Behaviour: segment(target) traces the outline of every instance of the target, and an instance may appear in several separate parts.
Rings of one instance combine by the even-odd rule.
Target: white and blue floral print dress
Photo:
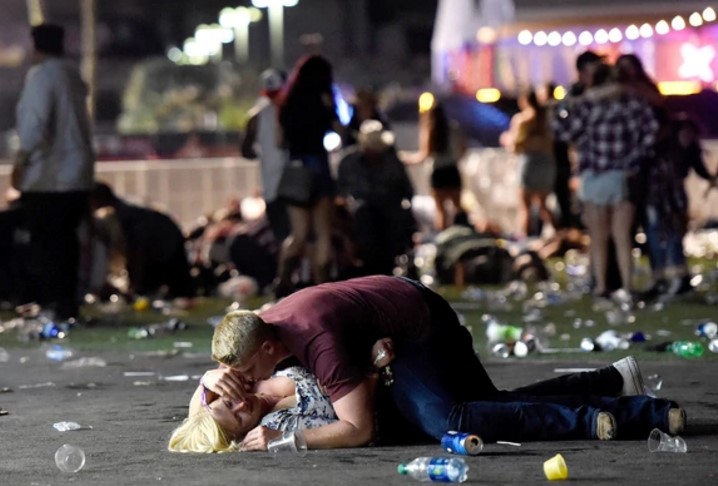
[[[329,424],[337,420],[337,418],[329,398],[321,389],[315,376],[302,367],[291,367],[277,372],[273,376],[284,376],[292,380],[295,384],[295,395],[297,404],[293,407],[272,412],[262,418],[261,424],[271,429],[285,431],[314,428]]]

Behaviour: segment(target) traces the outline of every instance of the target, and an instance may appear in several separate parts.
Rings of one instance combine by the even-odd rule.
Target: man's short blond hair
[[[274,328],[266,323],[254,311],[239,310],[228,313],[219,325],[215,328],[212,340],[212,358],[216,361],[230,367],[238,366],[255,352],[264,341],[275,339]]]

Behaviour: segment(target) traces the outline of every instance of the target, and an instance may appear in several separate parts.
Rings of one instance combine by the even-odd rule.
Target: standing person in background
[[[646,300],[654,299],[662,295],[679,295],[689,292],[693,289],[682,242],[688,227],[688,201],[685,189],[685,179],[692,168],[698,176],[710,182],[710,187],[716,187],[717,175],[711,175],[703,163],[698,126],[684,115],[666,123],[666,136],[661,138],[657,144],[655,162],[649,169],[646,175],[646,191],[644,228],[647,238],[648,254],[653,276],[653,285],[642,295]]]
[[[578,192],[577,188],[572,187],[571,179],[577,180],[578,171],[567,142],[557,135],[555,138],[554,155],[557,167],[556,185],[554,189],[557,197],[557,201],[562,212],[559,224],[561,228],[583,228],[585,223],[581,221],[581,201],[574,194]],[[595,70],[605,64],[605,56],[602,56],[591,50],[586,50],[577,56],[575,64],[578,79],[569,89],[565,99],[555,104],[553,112],[560,111],[562,107],[583,95],[585,91],[591,87]],[[616,256],[616,248],[613,239],[609,236],[608,247],[608,257],[606,283],[606,290],[615,291],[623,286]],[[593,275],[594,288],[596,284],[596,276]]]
[[[432,195],[436,205],[435,230],[441,231],[454,224],[460,223],[468,224],[468,216],[461,204],[462,184],[461,175],[458,168],[458,163],[465,153],[466,149],[464,138],[459,129],[447,116],[441,103],[435,102],[430,109],[420,115],[419,130],[419,151],[416,156],[405,159],[404,162],[410,164],[426,161],[432,163],[431,182]],[[451,203],[451,207],[447,207],[447,203]]]
[[[277,190],[282,172],[288,160],[288,152],[278,144],[277,135],[277,105],[286,77],[284,73],[275,69],[268,69],[261,74],[262,94],[250,111],[245,133],[241,147],[242,155],[247,158],[254,159],[259,156],[261,163],[261,173],[263,189],[263,195],[266,205],[266,213],[276,241],[281,242],[289,236],[290,228],[286,205],[283,201],[277,198]]]
[[[368,120],[375,120],[380,122],[385,130],[390,130],[389,122],[379,109],[377,95],[372,89],[360,89],[356,92],[354,103],[352,104],[353,112],[352,116],[346,128],[343,143],[344,148],[357,144],[360,132],[361,125]]]
[[[629,179],[635,175],[642,161],[653,152],[658,130],[658,123],[650,106],[642,99],[625,91],[616,83],[611,81],[612,69],[606,65],[598,65],[595,69],[591,86],[584,95],[563,106],[554,120],[558,135],[564,140],[576,143],[579,153],[579,173],[581,177],[581,187],[579,196],[583,204],[583,217],[589,232],[591,264],[596,281],[594,292],[596,297],[606,297],[610,293],[607,286],[608,254],[608,244],[611,236],[614,240],[622,284],[621,292],[614,296],[620,300],[631,300],[632,254],[632,226],[636,207],[630,199],[628,187]]]
[[[615,64],[617,81],[624,87],[634,94],[643,98],[655,110],[660,122],[668,121],[660,115],[665,116],[665,99],[661,94],[655,82],[647,74],[640,59],[634,54],[625,54],[618,57]]]
[[[630,180],[629,184],[631,199],[636,208],[634,234],[639,224],[647,235],[647,251],[652,270],[653,278],[652,286],[643,294],[645,298],[654,298],[668,290],[668,282],[664,279],[667,254],[658,248],[663,244],[658,241],[677,215],[687,216],[687,201],[683,187],[683,178],[679,178],[681,187],[666,179],[672,177],[673,156],[678,154],[676,134],[671,132],[675,127],[670,123],[665,101],[656,84],[646,72],[640,59],[634,54],[625,54],[618,57],[615,64],[616,79],[622,89],[642,99],[650,105],[659,124],[655,153],[652,158],[642,160],[636,174]],[[656,221],[658,206],[675,209],[675,215],[664,211],[662,217],[666,218],[665,225]],[[650,209],[648,199],[649,191],[653,192]],[[657,190],[670,190],[663,194],[656,194]],[[671,237],[667,242],[676,249]],[[675,228],[682,236],[685,231]],[[679,248],[682,254],[682,242]],[[686,218],[680,217],[681,222]]]
[[[294,291],[292,279],[294,271],[300,264],[312,231],[314,238],[312,263],[315,284],[330,280],[332,215],[335,186],[330,170],[328,154],[324,146],[324,135],[331,130],[343,132],[336,113],[333,95],[333,77],[331,64],[322,56],[314,55],[300,59],[292,72],[281,101],[279,113],[279,134],[281,143],[289,150],[290,161],[298,160],[312,175],[311,199],[305,203],[287,202],[291,232],[282,244],[275,295],[280,298]]]
[[[574,227],[581,227],[580,212],[573,211],[570,182],[571,178],[576,173],[573,169],[568,144],[556,136],[554,147],[554,155],[557,173],[554,190],[561,213],[558,223],[561,228]],[[569,87],[566,100],[581,96],[591,84],[593,71],[596,66],[603,63],[604,58],[593,51],[588,50],[577,56],[575,65],[578,80]]]
[[[54,312],[57,318],[62,320],[79,317],[78,278],[80,251],[78,229],[83,218],[89,215],[88,196],[94,179],[94,156],[90,123],[87,104],[88,89],[75,65],[64,59],[64,29],[58,25],[42,24],[32,28],[31,32],[34,44],[33,65],[27,74],[24,87],[17,108],[17,129],[20,145],[12,171],[12,185],[21,192],[21,205],[25,224],[30,234],[27,271],[27,298]]]
[[[377,274],[391,275],[394,269],[396,257],[410,250],[415,224],[411,211],[411,202],[414,192],[405,167],[398,158],[394,145],[394,135],[385,130],[381,122],[376,120],[366,120],[361,125],[358,135],[358,147],[343,157],[338,167],[338,194],[340,203],[346,207],[352,216],[354,238],[361,263],[361,272],[366,275]]]
[[[523,238],[534,234],[531,230],[531,210],[534,205],[538,205],[540,217],[544,223],[550,223],[555,230],[557,226],[553,213],[547,208],[547,199],[553,190],[556,174],[556,165],[553,156],[553,139],[547,116],[546,108],[540,104],[534,91],[530,90],[519,97],[519,106],[521,111],[512,118],[510,129],[501,135],[501,143],[511,151],[518,155],[519,181],[519,229]]]

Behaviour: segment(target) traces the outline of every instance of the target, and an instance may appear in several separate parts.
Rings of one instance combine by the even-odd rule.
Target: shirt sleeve
[[[47,133],[51,115],[54,105],[52,84],[44,72],[35,67],[28,72],[26,81],[17,109],[17,130],[20,142],[20,149],[31,154],[41,146]]]
[[[580,102],[573,101],[557,106],[551,119],[551,127],[555,133],[556,138],[565,142],[575,142],[585,132],[585,123],[586,115],[589,110],[588,102],[584,100]]]
[[[638,140],[642,150],[642,155],[650,154],[653,150],[656,143],[659,126],[658,122],[652,108],[646,103],[635,100],[633,100],[634,114],[631,118],[635,123],[634,128],[640,135]]]

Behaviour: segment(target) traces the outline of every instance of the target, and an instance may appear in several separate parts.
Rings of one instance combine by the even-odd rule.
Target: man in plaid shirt
[[[579,195],[583,207],[582,214],[591,238],[590,256],[593,270],[596,279],[595,296],[607,296],[606,273],[608,262],[608,241],[611,236],[616,244],[617,259],[623,286],[616,295],[622,299],[630,299],[632,267],[632,226],[636,208],[631,194],[642,181],[637,176],[641,164],[651,157],[659,128],[658,121],[648,103],[623,89],[617,83],[609,82],[611,67],[598,62],[594,67],[593,82],[585,94],[557,107],[552,123],[557,138],[574,144],[578,153],[578,170],[581,180]]]

